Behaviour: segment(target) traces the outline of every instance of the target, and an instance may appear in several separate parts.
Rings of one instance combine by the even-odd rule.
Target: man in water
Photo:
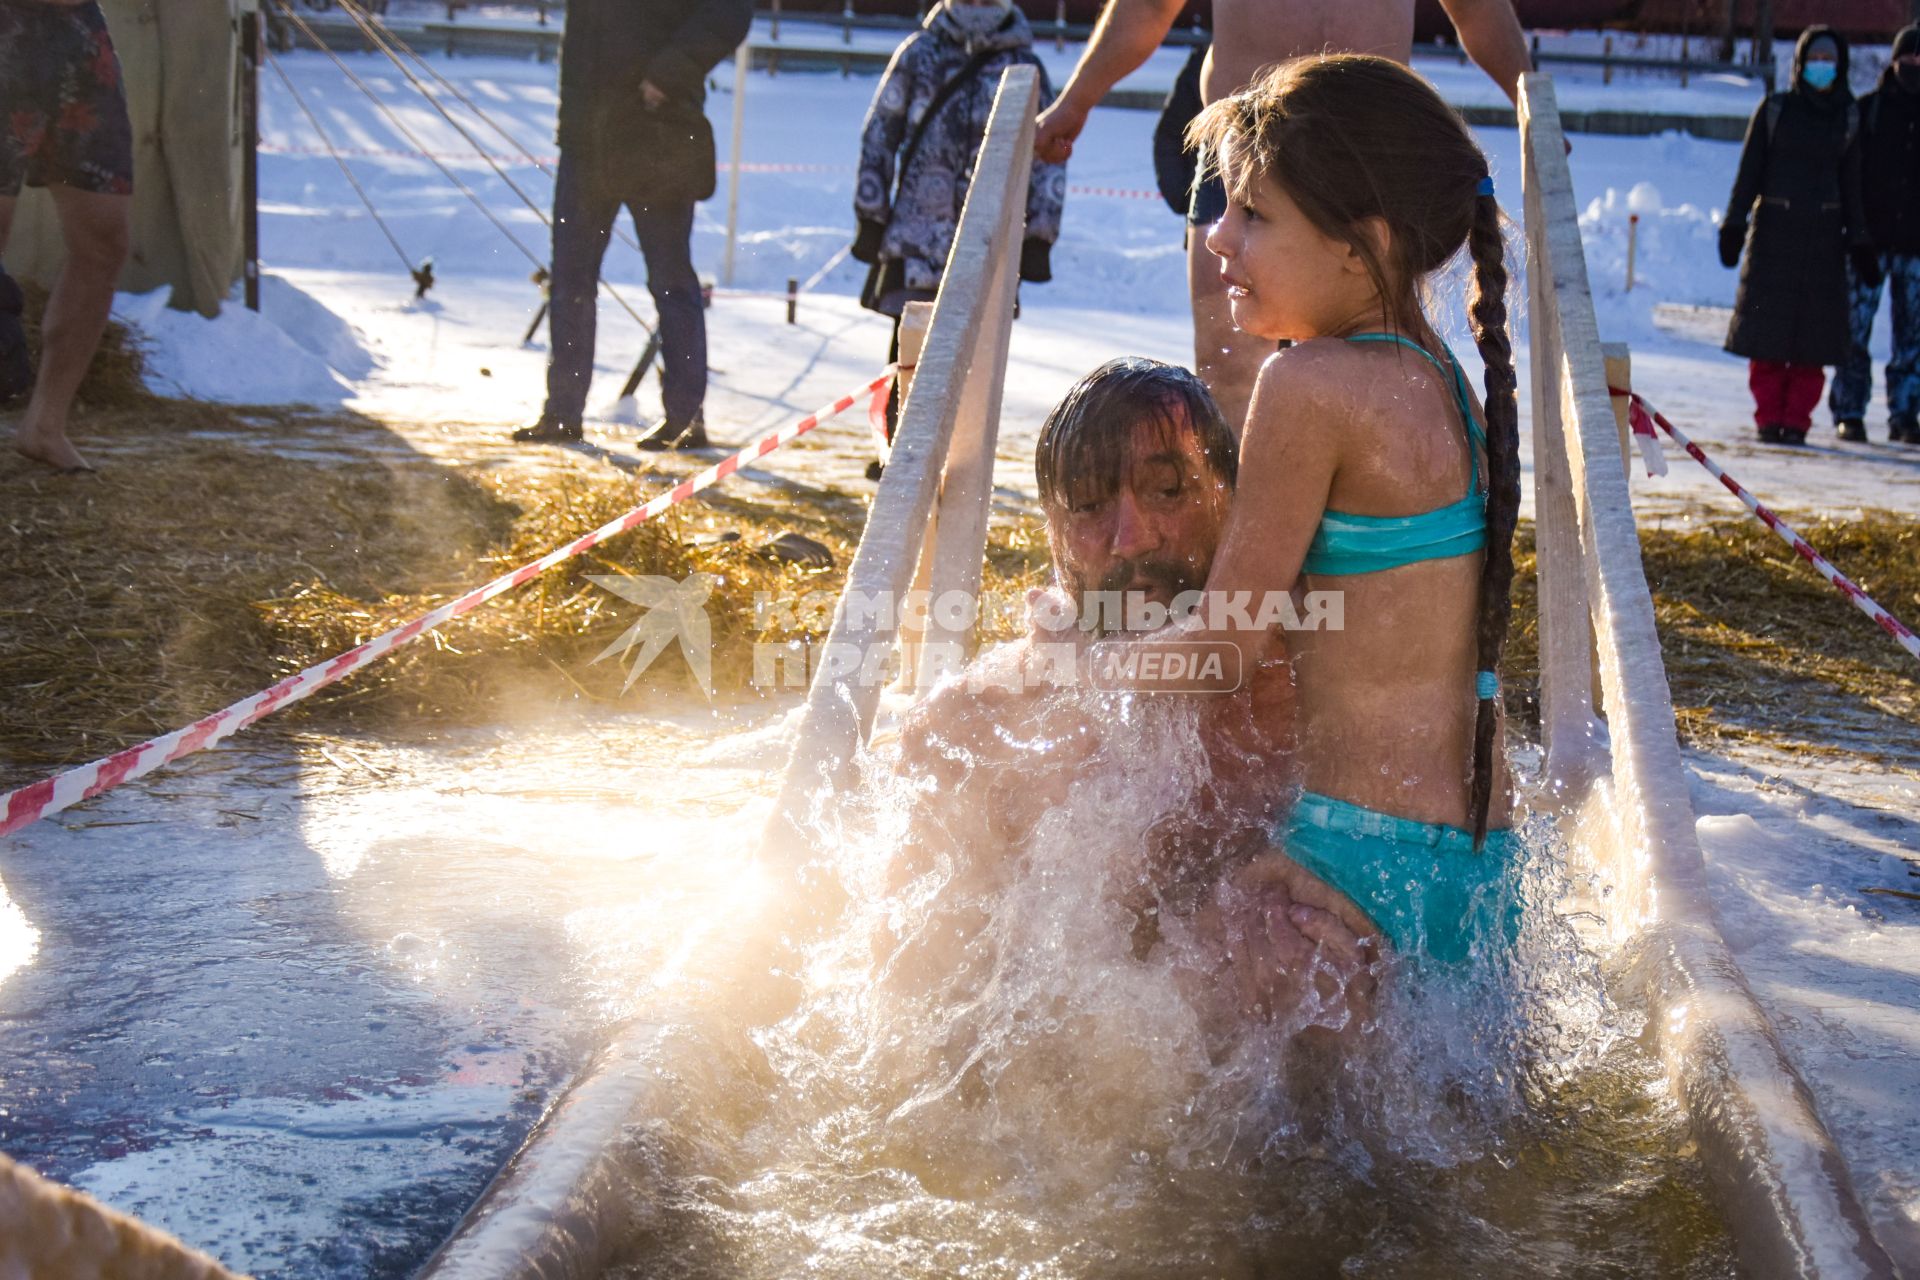
[[[1213,0],[1213,42],[1202,71],[1202,100],[1207,104],[1245,88],[1264,68],[1303,56],[1328,52],[1370,53],[1409,63],[1413,36],[1413,0]],[[1110,0],[1067,85],[1038,121],[1034,153],[1045,162],[1066,163],[1094,105],[1157,50],[1185,4],[1183,0]],[[1212,392],[1237,437],[1243,424],[1256,377],[1272,345],[1235,330],[1218,260],[1204,247],[1204,232],[1188,234],[1189,280],[1195,331],[1196,370]],[[1517,100],[1519,77],[1532,69],[1528,44],[1509,0],[1441,0],[1465,50],[1511,99]],[[1187,216],[1191,228],[1205,228],[1225,214],[1226,194],[1216,175],[1208,178],[1203,169]]]
[[[1109,362],[1080,381],[1048,417],[1036,447],[1036,478],[1059,590],[1039,600],[1043,613],[1069,604],[1078,621],[1038,618],[1033,636],[987,655],[971,671],[929,693],[909,717],[901,735],[899,770],[923,788],[908,849],[894,873],[899,884],[952,858],[956,877],[977,886],[992,883],[1015,868],[1043,816],[1060,805],[1103,749],[1098,707],[1060,686],[1086,670],[1078,658],[1104,627],[1163,611],[1204,585],[1227,518],[1237,467],[1237,442],[1205,388],[1188,370],[1150,360],[1127,358]],[[1202,701],[1197,728],[1207,774],[1184,802],[1151,823],[1138,875],[1123,873],[1119,897],[1135,915],[1134,954],[1145,958],[1159,942],[1161,910],[1204,917],[1198,927],[1215,935],[1228,991],[1240,1013],[1267,1014],[1291,999],[1316,965],[1347,978],[1367,964],[1366,923],[1348,914],[1325,888],[1267,847],[1272,811],[1295,784],[1289,764],[1293,717],[1291,680],[1283,654],[1246,675],[1235,693]],[[975,908],[943,922],[934,946],[919,948],[930,978],[979,933],[985,917]]]

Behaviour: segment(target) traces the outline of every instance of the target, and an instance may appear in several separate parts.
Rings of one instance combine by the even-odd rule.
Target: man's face
[[[1090,592],[1125,592],[1165,606],[1181,593],[1204,586],[1224,525],[1232,492],[1206,460],[1197,434],[1181,414],[1174,428],[1151,418],[1134,427],[1116,483],[1109,487],[1093,479],[1067,475],[1047,512],[1049,539],[1059,582],[1081,606],[1083,621],[1098,616],[1085,601]]]

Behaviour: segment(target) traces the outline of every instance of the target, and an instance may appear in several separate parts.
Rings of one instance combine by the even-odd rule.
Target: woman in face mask
[[[1046,71],[1032,49],[1032,32],[1024,15],[1007,0],[942,0],[897,50],[876,92],[863,125],[855,206],[858,229],[850,256],[871,266],[862,305],[894,318],[894,349],[888,359],[897,358],[899,321],[905,301],[932,300],[939,286],[1003,70],[1015,64],[1039,68],[1041,110],[1053,99]],[[1021,280],[1038,283],[1050,280],[1050,248],[1058,233],[1065,187],[1065,165],[1035,162],[1031,175],[1019,272]],[[890,440],[898,405],[889,403],[887,427]]]
[[[1720,256],[1727,267],[1739,266],[1743,245],[1746,256],[1725,349],[1747,358],[1759,438],[1767,443],[1804,444],[1824,383],[1824,366],[1841,364],[1849,354],[1849,265],[1857,274],[1878,276],[1862,208],[1858,149],[1860,110],[1847,84],[1847,42],[1829,27],[1817,26],[1806,29],[1796,47],[1791,88],[1768,97],[1752,116],[1720,236]]]
[[[1870,255],[1854,268],[1851,302],[1851,354],[1835,373],[1830,405],[1843,439],[1866,441],[1864,418],[1871,394],[1871,364],[1868,345],[1881,294],[1881,276],[1892,295],[1893,355],[1886,368],[1886,401],[1889,413],[1888,440],[1920,446],[1920,25],[1909,25],[1896,35],[1890,60],[1876,89],[1861,99],[1859,140],[1865,217],[1872,244]]]

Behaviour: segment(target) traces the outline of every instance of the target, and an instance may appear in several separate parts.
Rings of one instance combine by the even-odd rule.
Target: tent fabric
[[[213,317],[242,271],[244,252],[242,194],[243,134],[240,108],[239,15],[255,7],[255,0],[100,0],[123,70],[135,140],[132,251],[119,288],[136,293],[171,286],[171,305]],[[64,253],[52,204],[44,191],[30,188],[22,193],[5,259],[9,272],[51,287]]]

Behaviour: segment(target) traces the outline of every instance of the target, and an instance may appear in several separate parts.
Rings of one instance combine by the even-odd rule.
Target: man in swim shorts
[[[1059,688],[1085,669],[1074,658],[1062,663],[1048,650],[1082,650],[1115,620],[1111,600],[1164,607],[1204,585],[1223,532],[1238,464],[1235,439],[1203,385],[1185,368],[1128,357],[1110,362],[1081,380],[1049,416],[1036,449],[1036,477],[1058,588],[1044,603],[1071,600],[1077,620],[1040,623],[1028,639],[995,651],[924,698],[902,727],[899,770],[925,787],[919,831],[894,873],[901,883],[943,858],[955,858],[960,876],[997,877],[1019,858],[1043,816],[1061,804],[1099,749],[1103,726],[1088,703]],[[1203,700],[1197,729],[1210,773],[1187,804],[1151,823],[1143,872],[1120,895],[1136,919],[1134,953],[1148,956],[1160,938],[1160,912],[1202,913],[1220,939],[1226,994],[1241,1014],[1268,1014],[1299,995],[1298,984],[1317,966],[1349,977],[1369,962],[1365,922],[1304,873],[1269,854],[1267,836],[1275,810],[1298,784],[1290,766],[1293,707],[1290,673],[1281,659],[1250,673],[1235,693]],[[952,923],[953,933],[925,959],[935,969],[982,924],[975,918]]]
[[[64,473],[92,470],[67,437],[69,409],[105,328],[118,275],[129,251],[133,153],[131,128],[119,64],[99,6],[91,0],[0,0],[0,252],[4,251],[22,185],[44,186],[54,200],[67,256],[44,313],[40,366],[24,416],[14,430],[12,445],[18,453]]]
[[[1209,103],[1245,88],[1265,67],[1325,51],[1371,53],[1405,63],[1411,58],[1414,7],[1411,0],[1213,0],[1213,41],[1202,75],[1202,102]],[[1046,162],[1065,163],[1092,110],[1118,82],[1142,65],[1158,48],[1184,6],[1184,0],[1110,0],[1091,39],[1061,94],[1040,117],[1035,140],[1035,154]],[[1189,280],[1195,331],[1195,366],[1237,436],[1243,426],[1255,379],[1273,345],[1235,330],[1218,260],[1204,247],[1204,233],[1188,235]],[[1532,69],[1530,50],[1509,0],[1441,0],[1465,50],[1511,99],[1517,99],[1519,77]],[[1204,229],[1226,212],[1225,192],[1216,179],[1197,185],[1187,221]]]

